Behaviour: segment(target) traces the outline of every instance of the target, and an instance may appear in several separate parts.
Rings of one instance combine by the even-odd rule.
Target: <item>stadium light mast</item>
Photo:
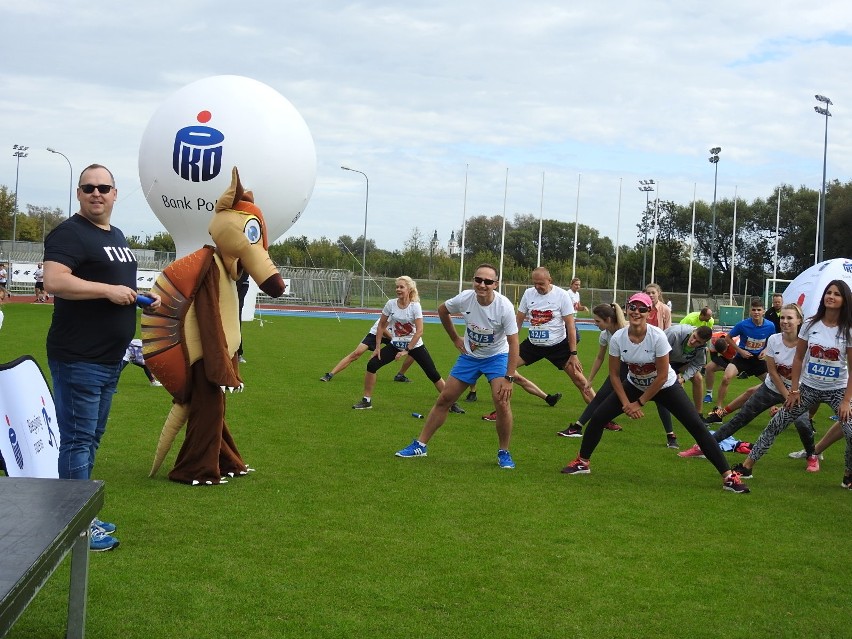
[[[713,274],[715,259],[716,225],[716,210],[717,188],[718,169],[719,155],[721,151],[721,147],[715,147],[710,150],[710,155],[709,162],[714,165],[714,190],[712,208],[711,241],[710,261],[709,277],[708,292],[712,297],[713,293]]]
[[[814,111],[825,117],[824,153],[822,179],[820,201],[818,216],[818,225],[819,229],[817,253],[818,262],[822,262],[824,257],[825,217],[826,187],[827,151],[827,141],[828,119],[831,115],[828,107],[833,104],[831,100],[825,96],[817,94],[814,98],[825,105],[825,107],[814,106]]]
[[[12,253],[14,256],[17,236],[17,228],[16,230],[18,207],[18,191],[19,175],[20,159],[28,156],[27,150],[30,148],[22,145],[15,144],[13,147],[13,157],[16,157],[16,169],[15,190],[13,222],[12,243]]]
[[[655,182],[652,178],[648,180],[640,180],[639,182],[640,186],[638,187],[640,191],[645,192],[646,196],[646,207],[645,212],[647,212],[649,205],[649,192],[653,192],[655,189]],[[644,228],[643,249],[643,266],[641,287],[644,288],[648,282],[646,280],[647,250],[647,225],[643,224]]]

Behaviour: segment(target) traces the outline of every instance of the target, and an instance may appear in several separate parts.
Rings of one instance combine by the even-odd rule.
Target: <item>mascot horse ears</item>
[[[218,213],[225,210],[233,209],[240,210],[238,204],[241,202],[252,204],[254,203],[253,193],[250,191],[245,191],[243,186],[240,181],[239,174],[237,167],[232,167],[232,177],[230,186],[226,190],[218,199],[215,206],[215,212]]]

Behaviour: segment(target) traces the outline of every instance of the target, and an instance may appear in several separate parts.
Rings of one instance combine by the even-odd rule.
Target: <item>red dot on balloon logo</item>
[[[197,117],[198,122],[204,124],[210,121],[212,114],[208,111],[200,111]]]

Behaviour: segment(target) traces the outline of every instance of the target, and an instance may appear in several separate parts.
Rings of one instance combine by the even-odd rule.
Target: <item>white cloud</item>
[[[366,172],[370,179],[369,236],[385,249],[401,248],[414,226],[445,241],[462,221],[465,167],[469,167],[467,215],[502,213],[506,168],[509,172],[506,212],[539,213],[544,172],[544,215],[573,222],[580,178],[580,221],[614,237],[620,179],[622,190],[621,242],[632,243],[645,196],[636,189],[638,178],[658,179],[662,197],[688,203],[696,183],[699,199],[712,198],[713,174],[706,150],[717,145],[723,148],[719,170],[719,196],[764,197],[780,182],[817,186],[821,178],[823,121],[812,111],[814,93],[828,94],[835,103],[829,125],[829,177],[848,180],[852,171],[852,93],[843,79],[852,59],[852,11],[842,2],[825,2],[819,9],[790,0],[768,5],[727,1],[691,6],[663,0],[632,4],[611,0],[588,3],[431,2],[423,6],[400,2],[226,3],[221,0],[132,4],[49,0],[21,3],[0,0],[0,21],[13,37],[0,41],[0,55],[8,62],[0,75],[0,145],[27,144],[33,151],[20,163],[20,202],[66,208],[68,169],[62,158],[43,150],[49,145],[70,157],[76,173],[91,161],[104,162],[115,171],[121,187],[115,222],[128,233],[146,235],[163,230],[142,197],[136,168],[139,140],[152,113],[176,89],[205,76],[233,73],[255,78],[277,89],[301,111],[317,143],[318,180],[310,206],[289,234],[312,237],[362,234],[364,185],[360,175],[340,171],[341,163]],[[0,169],[0,183],[13,186],[16,166],[10,150]]]

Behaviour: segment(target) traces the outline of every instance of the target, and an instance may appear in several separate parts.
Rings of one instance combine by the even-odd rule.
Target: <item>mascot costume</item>
[[[208,245],[170,264],[157,279],[152,290],[161,296],[161,306],[155,310],[146,310],[142,317],[143,353],[148,366],[173,397],[174,402],[163,427],[150,477],[156,474],[180,429],[186,423],[186,436],[169,476],[169,480],[192,485],[211,485],[226,483],[226,476],[234,477],[247,474],[250,470],[243,460],[225,422],[225,392],[241,391],[243,387],[236,353],[241,340],[236,282],[245,269],[267,295],[277,297],[284,293],[285,283],[269,257],[267,231],[262,212],[254,203],[252,193],[244,191],[235,166],[230,186],[216,202],[215,213],[208,229],[215,246]]]

